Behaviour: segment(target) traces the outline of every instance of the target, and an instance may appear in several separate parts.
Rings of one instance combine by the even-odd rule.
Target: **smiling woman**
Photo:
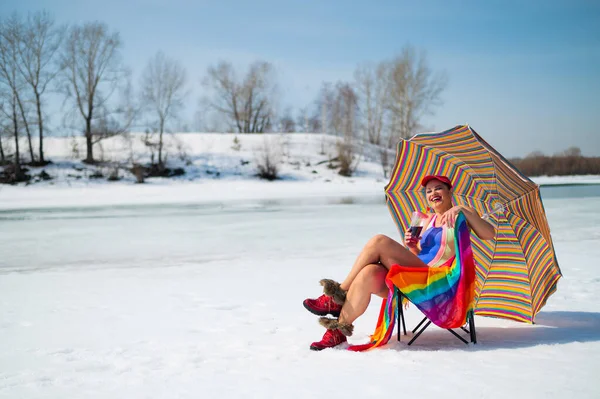
[[[429,223],[439,214],[441,215],[439,224],[446,224],[450,227],[454,227],[454,223],[459,212],[464,212],[471,229],[482,239],[490,239],[494,237],[494,227],[480,218],[475,210],[469,207],[463,206],[452,206],[452,185],[450,180],[444,176],[426,176],[421,183],[425,186],[425,191],[428,202],[435,213],[428,220]]]
[[[369,240],[359,255],[346,278],[341,284],[327,278],[320,281],[325,293],[316,299],[306,299],[303,304],[311,313],[321,316],[332,315],[338,319],[322,317],[319,322],[327,329],[321,341],[315,342],[309,347],[313,350],[320,350],[336,346],[346,341],[353,331],[353,323],[368,307],[372,293],[386,299],[389,291],[385,280],[389,270],[394,264],[409,267],[437,267],[449,265],[456,256],[454,243],[447,238],[454,236],[453,232],[458,214],[462,212],[470,229],[482,239],[492,239],[496,233],[494,227],[482,218],[471,208],[463,206],[452,206],[452,182],[447,176],[429,175],[422,179],[421,184],[425,189],[425,195],[428,203],[433,212],[424,220],[422,237],[413,236],[410,229],[406,230],[403,245],[384,235],[377,235]]]

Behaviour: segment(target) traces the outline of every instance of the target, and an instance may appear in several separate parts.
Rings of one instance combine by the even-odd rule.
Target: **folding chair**
[[[397,335],[397,340],[401,342],[401,328],[403,329],[404,335],[407,335],[404,317],[404,312],[402,304],[402,301],[405,297],[400,290],[396,286],[395,291],[397,298],[398,309],[397,316],[398,320],[397,321],[398,326]],[[477,344],[474,316],[473,311],[468,311],[467,318],[468,329],[463,326],[459,328],[470,336],[470,343]],[[412,331],[414,335],[408,343],[410,345],[423,333],[432,322],[425,316]],[[468,341],[452,329],[446,329],[459,340],[468,345]]]

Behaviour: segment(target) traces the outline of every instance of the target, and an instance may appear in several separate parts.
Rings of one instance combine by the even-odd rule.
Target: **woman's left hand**
[[[458,213],[462,211],[463,210],[461,206],[454,206],[443,214],[440,220],[441,223],[446,225],[451,228],[454,228],[456,219],[458,215]]]

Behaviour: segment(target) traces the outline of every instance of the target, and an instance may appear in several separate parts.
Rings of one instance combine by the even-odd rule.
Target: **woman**
[[[455,256],[453,245],[440,256],[437,250],[443,229],[453,229],[458,212],[463,212],[469,227],[479,238],[486,240],[495,237],[495,229],[491,224],[481,218],[474,209],[463,206],[452,206],[452,183],[446,176],[431,175],[424,178],[421,183],[425,190],[426,199],[433,212],[425,221],[421,238],[412,236],[409,229],[405,233],[404,246],[385,235],[377,235],[370,239],[359,255],[346,278],[341,284],[329,279],[319,281],[324,288],[324,294],[316,299],[306,299],[303,303],[306,309],[312,313],[321,316],[332,315],[338,319],[320,319],[321,324],[327,329],[321,341],[312,343],[310,347],[313,350],[320,350],[336,346],[347,341],[346,337],[352,335],[353,327],[352,323],[367,310],[372,293],[386,299],[388,292],[388,288],[385,283],[386,274],[393,264],[411,267],[437,267]]]

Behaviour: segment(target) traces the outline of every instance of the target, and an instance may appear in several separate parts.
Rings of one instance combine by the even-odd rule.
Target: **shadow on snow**
[[[477,327],[477,345],[468,344],[468,346],[460,342],[448,332],[431,325],[410,347],[406,344],[412,337],[410,330],[411,326],[407,327],[407,336],[402,335],[400,344],[396,339],[396,331],[386,348],[393,350],[453,350],[461,348],[473,351],[503,349],[515,349],[545,345],[566,344],[578,342],[591,342],[600,341],[600,313],[592,312],[564,311],[550,311],[537,314],[535,325],[522,324],[515,322],[505,327]],[[483,318],[477,317],[476,322]]]

